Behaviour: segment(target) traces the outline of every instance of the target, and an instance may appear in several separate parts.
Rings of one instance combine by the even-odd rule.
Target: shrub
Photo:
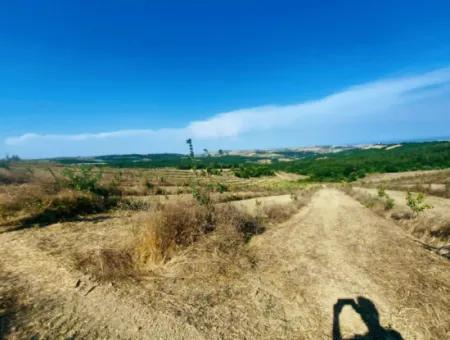
[[[386,198],[385,201],[385,210],[389,210],[393,209],[393,208],[395,205],[395,201],[391,197],[386,194],[385,197]]]
[[[0,184],[20,184],[25,183],[29,180],[29,176],[26,174],[22,172],[14,171],[10,168],[0,168]]]
[[[397,221],[404,220],[409,220],[413,218],[414,216],[411,212],[407,211],[408,212],[396,212],[392,213],[391,218]]]
[[[285,205],[279,204],[270,204],[272,205],[267,205],[263,207],[263,211],[264,217],[268,219],[269,221],[278,223],[286,220],[294,214],[297,210],[297,209],[294,204]]]
[[[387,195],[385,190],[384,185],[383,187],[382,185],[378,187],[378,189],[377,193],[379,198],[382,198],[386,196]]]
[[[65,189],[59,192],[47,191],[41,186],[37,185],[23,185],[15,188],[13,193],[0,201],[0,217],[10,220],[15,218],[19,224],[18,228],[28,225],[35,224],[44,225],[86,214],[102,212],[113,207],[117,204],[118,200],[113,197],[106,197],[88,192],[82,192],[70,189]]]
[[[202,205],[195,201],[171,203],[162,206],[156,211],[149,213],[142,221],[141,228],[137,235],[134,247],[135,254],[134,258],[139,266],[164,263],[175,255],[180,250],[187,247],[197,241],[205,235],[215,230],[221,226],[227,226],[231,232],[233,230],[241,235],[242,241],[248,241],[253,235],[261,233],[264,229],[261,225],[258,219],[249,216],[228,205],[216,207]]]
[[[274,170],[267,166],[264,166],[253,165],[249,166],[241,166],[237,168],[233,168],[232,170],[235,176],[241,178],[261,177],[262,176],[274,176],[275,174]]]
[[[41,186],[33,185],[26,185],[15,186],[9,190],[7,190],[0,201],[0,217],[4,219],[13,217],[25,211],[31,212],[32,213],[36,212],[43,203],[47,196],[47,194]]]
[[[76,269],[81,271],[94,277],[99,281],[111,281],[119,279],[124,279],[135,276],[137,272],[134,269],[132,254],[128,249],[97,249],[99,250],[90,251],[83,253],[76,253],[73,258]]]
[[[206,206],[211,204],[212,203],[211,198],[211,196],[209,188],[197,186],[198,185],[192,185],[191,188],[192,195],[195,200],[201,205],[202,205]]]
[[[228,186],[222,183],[217,183],[216,188],[216,189],[219,193],[223,193],[229,191],[229,190]]]
[[[107,210],[117,205],[117,200],[113,198],[105,198],[105,197],[90,193],[86,193],[68,190],[66,190],[54,195],[50,195],[34,202],[36,208],[34,212],[27,218],[22,221],[22,224],[37,224],[44,225],[86,214],[97,213]]]
[[[172,256],[181,247],[189,245],[202,235],[213,228],[212,218],[210,213],[206,207],[196,203],[188,202],[180,202],[176,203],[170,203],[161,207],[159,210],[150,214],[142,221],[144,225],[142,233],[137,240],[136,247],[136,252],[138,263],[144,263],[151,262],[156,263],[163,262]]]
[[[145,201],[135,199],[131,198],[124,198],[119,201],[118,202],[118,207],[121,209],[125,210],[138,211],[142,211],[149,210],[150,208],[150,203]]]
[[[433,206],[426,204],[424,201],[426,196],[422,193],[418,193],[415,197],[411,192],[408,191],[406,197],[406,201],[408,206],[412,211],[415,217],[416,217],[422,212],[427,209],[433,208],[431,207]]]
[[[151,179],[146,179],[145,182],[145,187],[150,191],[152,191],[155,186],[156,185],[152,183]]]
[[[206,173],[209,175],[221,175],[222,171],[223,170],[212,167],[207,167],[206,169]]]
[[[102,177],[102,172],[98,171],[95,172],[92,167],[83,166],[77,169],[68,168],[64,169],[63,174],[68,180],[68,186],[73,189],[80,191],[86,191],[94,193],[98,191],[99,187],[99,183]]]

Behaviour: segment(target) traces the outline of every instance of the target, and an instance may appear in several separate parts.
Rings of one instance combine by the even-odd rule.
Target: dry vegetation
[[[381,216],[392,220],[410,233],[427,248],[436,252],[441,255],[450,258],[450,217],[445,211],[448,207],[448,202],[444,201],[445,199],[424,196],[422,192],[415,194],[409,192],[393,191],[386,191],[383,185],[376,190],[374,189],[354,188],[349,185],[345,185],[340,188],[362,204]],[[438,211],[432,211],[435,207]]]
[[[271,204],[262,206],[257,215],[250,214],[229,204],[210,205],[202,205],[193,199],[185,201],[172,202],[157,205],[155,209],[141,214],[137,217],[133,231],[134,240],[121,249],[98,249],[85,254],[77,255],[75,262],[78,269],[96,277],[100,280],[115,280],[128,277],[147,276],[157,273],[168,263],[175,258],[177,262],[187,254],[195,252],[197,259],[202,258],[207,263],[212,253],[216,255],[226,262],[241,257],[247,242],[255,235],[261,234],[268,224],[284,222],[307,203],[313,192],[312,190],[305,193],[288,204]]]
[[[116,206],[118,199],[116,195],[111,195],[109,190],[105,187],[103,193],[98,193],[85,190],[76,190],[70,187],[70,185],[62,180],[50,182],[48,178],[32,176],[26,178],[26,182],[19,184],[18,183],[0,186],[0,225],[2,225],[8,230],[15,229],[32,225],[45,225],[59,221],[72,218],[83,215],[101,212]]]
[[[443,249],[450,235],[449,224],[429,223],[442,208],[433,201],[433,208],[415,218],[393,192],[345,187],[345,191],[384,218],[370,216],[356,202],[335,190],[302,183],[282,174],[272,178],[240,179],[225,170],[219,175],[176,169],[141,170],[102,169],[102,175],[95,181],[99,168],[76,180],[64,174],[65,168],[45,165],[28,170],[23,165],[0,170],[0,209],[3,228],[2,241],[11,246],[0,249],[5,268],[0,264],[0,330],[12,338],[30,338],[36,334],[46,338],[70,337],[89,338],[107,337],[140,338],[153,334],[166,338],[291,338],[320,339],[329,337],[329,313],[337,298],[369,292],[379,301],[384,315],[389,311],[389,320],[401,325],[403,334],[408,334],[408,324],[425,325],[428,303],[421,300],[423,292],[433,303],[436,316],[430,323],[430,334],[442,336],[450,331],[445,325],[447,300],[439,300],[437,289],[447,292],[443,279],[445,275],[443,257],[429,258],[407,243],[391,221],[399,217],[396,222],[435,249]],[[411,258],[418,268],[404,273],[400,271]],[[405,246],[405,256],[394,257],[394,248]],[[395,275],[403,276],[406,287],[396,285]],[[379,276],[384,260],[392,270]],[[412,296],[410,302],[402,298],[403,288]],[[397,315],[397,308],[404,313],[410,307],[415,313]],[[366,216],[371,226],[362,234]],[[79,331],[73,336],[67,329]],[[24,229],[33,225],[45,227]]]
[[[369,176],[359,181],[362,187],[377,188],[381,185],[387,189],[394,190],[421,192],[426,194],[438,196],[446,198],[450,198],[450,170],[444,170],[415,171],[385,174],[378,174]]]

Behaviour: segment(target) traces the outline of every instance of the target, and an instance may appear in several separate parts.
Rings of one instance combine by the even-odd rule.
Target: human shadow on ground
[[[404,340],[400,333],[395,330],[389,328],[385,328],[380,325],[379,317],[379,313],[374,303],[369,299],[362,297],[358,297],[356,300],[352,299],[338,299],[333,308],[333,321],[332,336],[333,340]],[[343,307],[347,305],[351,306],[355,312],[359,314],[362,320],[368,328],[368,333],[361,335],[354,335],[349,338],[343,338],[341,333],[339,317]]]

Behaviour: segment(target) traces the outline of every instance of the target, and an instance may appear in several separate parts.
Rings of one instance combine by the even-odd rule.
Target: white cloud
[[[200,138],[232,137],[255,130],[264,130],[287,127],[306,119],[314,119],[318,117],[364,115],[382,113],[391,108],[412,99],[432,95],[435,91],[450,90],[445,85],[450,85],[450,68],[447,68],[414,77],[386,80],[353,87],[341,92],[331,95],[319,100],[294,105],[278,106],[266,106],[248,109],[238,110],[220,114],[204,121],[192,122],[188,127],[192,132],[193,136]],[[428,89],[431,86],[439,86],[432,90]]]
[[[226,140],[262,132],[289,129],[302,126],[309,122],[337,122],[348,119],[367,119],[399,113],[405,113],[419,101],[423,102],[435,97],[447,98],[450,91],[450,68],[444,68],[435,71],[410,77],[383,80],[352,87],[345,90],[320,99],[292,105],[274,105],[243,109],[216,114],[206,120],[194,121],[183,128],[178,128],[153,130],[149,129],[121,130],[109,132],[75,134],[71,135],[26,133],[20,136],[7,137],[5,144],[9,146],[24,148],[38,143],[42,146],[51,148],[53,143],[60,142],[67,146],[88,143],[93,144],[107,141],[116,142],[129,142],[128,152],[134,152],[131,141],[136,140],[154,145],[161,146],[164,140],[167,150],[154,149],[153,151],[171,151],[171,142],[179,143],[185,138],[191,137],[199,141]],[[110,152],[101,148],[97,152]]]
[[[126,137],[145,137],[149,138],[156,137],[159,135],[164,135],[177,134],[179,130],[173,129],[163,129],[159,130],[141,129],[132,129],[130,130],[121,130],[109,132],[92,133],[74,134],[48,134],[44,135],[33,133],[27,133],[20,136],[6,138],[5,143],[8,145],[21,145],[38,140],[59,141],[77,141],[100,140],[114,139]]]

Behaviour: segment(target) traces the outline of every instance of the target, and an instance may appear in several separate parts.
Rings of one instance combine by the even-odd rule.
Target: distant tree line
[[[212,169],[231,169],[236,176],[244,178],[273,175],[277,171],[283,171],[307,175],[311,181],[353,181],[363,177],[370,173],[381,172],[392,172],[446,168],[450,168],[450,142],[429,142],[425,143],[406,143],[400,147],[389,149],[351,149],[335,153],[319,154],[313,154],[309,152],[306,154],[298,153],[299,159],[295,159],[289,162],[272,159],[270,164],[260,164],[259,161],[267,159],[266,155],[256,156],[242,156],[221,154],[204,157],[190,157],[193,155],[169,154],[135,155],[116,155],[96,157],[95,159],[60,159],[56,161],[65,164],[73,164],[87,162],[101,162],[105,166],[109,166],[125,168],[150,168],[173,167],[180,169],[205,169],[212,173]]]

